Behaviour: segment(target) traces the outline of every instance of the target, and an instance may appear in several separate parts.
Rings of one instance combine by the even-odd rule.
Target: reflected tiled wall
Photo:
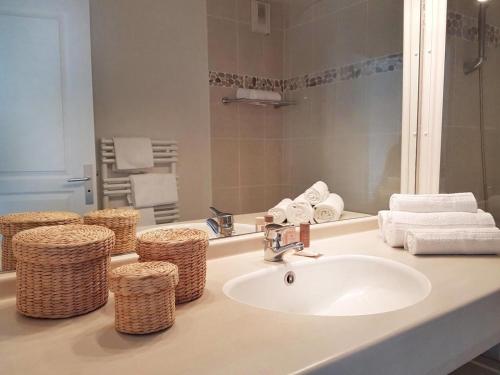
[[[284,109],[285,119],[284,133],[286,181],[290,186],[292,196],[298,195],[315,180],[322,179],[329,184],[331,190],[343,196],[348,210],[373,213],[377,210],[386,207],[391,193],[399,191],[400,179],[400,145],[401,129],[403,1],[393,0],[343,1],[336,0],[309,1],[289,2],[285,32],[285,78],[307,75],[308,79],[317,76],[314,72],[334,71],[336,76],[331,82],[321,81],[321,85],[300,85],[288,94],[289,98],[297,101],[298,105]]]
[[[283,45],[282,7],[280,2],[272,3],[271,35],[266,35],[250,32],[250,0],[207,0],[210,86],[211,132],[213,204],[220,209],[236,213],[258,212],[266,210],[287,194],[287,187],[283,185],[282,172],[283,128],[283,113],[280,109],[234,104],[225,105],[220,102],[222,97],[235,95],[236,87],[245,87],[281,90]]]
[[[207,0],[208,22],[213,178],[214,204],[235,212],[253,212],[265,210],[286,196],[294,197],[318,179],[325,180],[333,190],[344,197],[347,209],[364,212],[373,212],[387,205],[389,195],[399,190],[400,168],[403,2],[399,0],[300,0],[271,2],[272,30],[270,37],[251,33],[248,16],[250,0]],[[220,98],[235,95],[235,87],[251,87],[252,82],[261,89],[267,79],[267,89],[284,89],[286,97],[296,101],[297,105],[279,109],[254,107],[243,105],[221,105]]]
[[[448,18],[446,47],[442,145],[441,156],[441,170],[440,191],[447,192],[472,191],[480,201],[484,201],[479,123],[480,119],[479,84],[478,71],[466,76],[463,71],[463,63],[475,60],[477,53],[477,23],[478,5],[477,1],[448,0]],[[484,84],[483,88],[484,106],[484,117],[486,148],[485,147],[488,193],[490,199],[488,208],[495,216],[497,220],[500,216],[500,175],[497,171],[500,158],[500,107],[498,103],[500,96],[500,48],[499,44],[500,6],[497,2],[490,2],[487,12],[488,36],[486,50],[487,60],[483,68]]]

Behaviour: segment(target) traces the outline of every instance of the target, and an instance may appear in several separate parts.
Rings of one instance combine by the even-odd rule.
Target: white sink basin
[[[202,230],[207,232],[210,239],[218,238],[208,226],[205,222],[195,222],[191,223],[179,223],[165,224],[159,225],[146,229],[138,231],[137,236],[150,231],[158,229],[167,229],[186,228],[190,228]],[[255,232],[255,225],[236,223],[234,225],[234,235],[244,234],[251,233]]]
[[[227,296],[241,303],[264,309],[290,313],[325,316],[350,316],[376,314],[401,309],[415,304],[424,299],[431,291],[430,281],[421,273],[401,263],[376,257],[356,255],[323,257],[316,260],[306,260],[291,264],[280,264],[275,267],[258,271],[232,279],[224,285],[223,290]],[[291,284],[286,281],[289,271],[294,273],[294,280]],[[287,281],[292,281],[290,275]]]

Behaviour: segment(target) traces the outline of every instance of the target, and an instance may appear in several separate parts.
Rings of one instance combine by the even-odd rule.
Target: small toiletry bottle
[[[308,248],[310,245],[310,224],[308,223],[304,223],[300,224],[300,242],[302,242],[303,243],[305,248]]]
[[[255,220],[255,228],[256,232],[260,232],[263,231],[266,224],[265,225],[265,221],[264,217],[256,217]]]
[[[298,242],[299,241],[299,237],[296,231],[295,226],[291,226],[291,227],[285,230],[282,235],[282,245],[287,245],[294,242]]]

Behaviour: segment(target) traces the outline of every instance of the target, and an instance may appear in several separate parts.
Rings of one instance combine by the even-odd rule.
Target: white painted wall
[[[181,220],[205,217],[211,202],[210,126],[208,82],[206,8],[205,1],[195,0],[90,0],[91,15],[92,61],[96,139],[114,136],[146,136],[156,139],[176,139],[179,143],[180,162],[178,167]]]

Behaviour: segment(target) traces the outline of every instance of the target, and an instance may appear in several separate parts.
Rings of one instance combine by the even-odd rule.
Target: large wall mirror
[[[144,217],[140,229],[158,226],[191,226],[208,231],[213,239],[221,237],[205,221],[217,215],[209,207],[234,215],[234,235],[254,232],[256,220],[284,199],[294,200],[313,186],[321,197],[326,192],[339,195],[328,204],[343,212],[323,213],[322,219],[310,219],[311,223],[355,218],[373,214],[387,206],[390,194],[400,191],[403,57],[403,0],[342,1],[338,0],[26,0],[0,0],[0,214],[28,211],[61,210],[83,214],[97,208],[136,205],[140,194],[147,203],[140,207]],[[147,174],[157,178],[139,182]]]

